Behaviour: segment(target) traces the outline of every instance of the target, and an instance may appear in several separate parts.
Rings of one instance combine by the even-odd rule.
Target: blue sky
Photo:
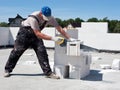
[[[25,18],[31,13],[34,11],[36,11],[40,10],[42,6],[47,6],[51,7],[52,11],[52,15],[57,18],[61,18],[62,20],[66,19],[73,18],[73,19],[78,17],[84,20],[88,20],[90,18],[95,17],[99,19],[103,19],[104,17],[108,17],[108,19],[113,20],[120,20],[120,0],[0,0],[0,22],[8,22],[8,18],[12,18],[16,17],[17,14],[19,14],[23,17]]]

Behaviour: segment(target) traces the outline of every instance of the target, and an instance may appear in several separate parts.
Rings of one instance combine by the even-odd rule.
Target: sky
[[[8,18],[15,18],[17,14],[21,15],[24,19],[25,18],[30,14],[35,11],[37,11],[41,10],[41,7],[45,6],[49,6],[52,10],[52,14],[55,18],[59,18],[63,20],[66,20],[72,18],[74,19],[79,17],[79,18],[84,20],[85,21],[89,19],[94,17],[100,19],[102,19],[106,17],[110,20],[120,20],[120,0],[0,0],[0,22],[8,22]]]

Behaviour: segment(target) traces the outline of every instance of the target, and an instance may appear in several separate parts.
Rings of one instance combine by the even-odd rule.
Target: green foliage
[[[106,17],[105,16],[102,20],[101,18],[100,20],[94,17],[92,18],[90,18],[86,21],[89,22],[108,22],[108,32],[111,33],[120,33],[120,21],[116,20],[110,20]],[[80,24],[82,24],[80,23],[85,21],[79,18],[72,19],[64,20],[62,21],[61,19],[57,18],[56,19],[58,22],[62,27],[66,27],[69,23],[73,23],[74,22]]]
[[[75,22],[80,23],[85,21],[79,18],[75,18]]]
[[[93,17],[93,18],[88,19],[87,23],[88,22],[98,22],[98,19]]]
[[[99,20],[99,22],[109,22],[108,17],[106,17],[104,18]]]
[[[115,33],[120,33],[120,22],[118,22],[115,27],[114,30]]]
[[[75,23],[73,22],[80,24],[82,24],[80,23],[85,21],[79,18],[71,19],[66,20],[62,20],[58,18],[56,18],[56,19],[60,26],[65,27],[69,24],[71,23]]]
[[[68,21],[67,19],[68,23],[74,23],[75,22],[74,19],[68,19]]]
[[[112,20],[108,22],[109,33],[116,33],[116,30],[114,30],[118,22],[118,20]]]
[[[1,22],[0,25],[0,27],[8,27],[9,26],[8,23],[4,22]]]
[[[65,21],[64,19],[62,27],[66,27],[69,23],[66,19]]]

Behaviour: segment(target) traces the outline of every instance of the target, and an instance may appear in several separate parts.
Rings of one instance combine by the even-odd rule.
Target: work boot
[[[61,78],[53,73],[51,73],[51,74],[47,76],[47,78],[58,79],[59,79]]]
[[[5,72],[4,75],[4,77],[10,77],[10,72]]]

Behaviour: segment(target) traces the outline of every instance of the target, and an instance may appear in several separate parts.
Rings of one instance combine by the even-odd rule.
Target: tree
[[[69,21],[68,20],[64,20],[63,23],[62,27],[66,27],[69,23]]]
[[[103,17],[105,18],[98,20],[101,22],[109,22],[108,17]]]
[[[100,21],[96,18],[95,17],[88,19],[87,23],[88,22],[98,22]]]
[[[79,24],[82,24],[80,23],[85,21],[79,18],[75,18],[75,22]]]
[[[74,23],[75,22],[74,19],[68,19],[67,22],[70,23]]]
[[[118,22],[118,20],[112,20],[108,22],[109,33],[116,33],[116,30],[115,29]]]
[[[0,25],[0,27],[8,27],[9,26],[8,23],[4,22],[1,22]]]
[[[114,30],[115,33],[120,33],[120,23],[119,21],[116,25],[115,29]]]

